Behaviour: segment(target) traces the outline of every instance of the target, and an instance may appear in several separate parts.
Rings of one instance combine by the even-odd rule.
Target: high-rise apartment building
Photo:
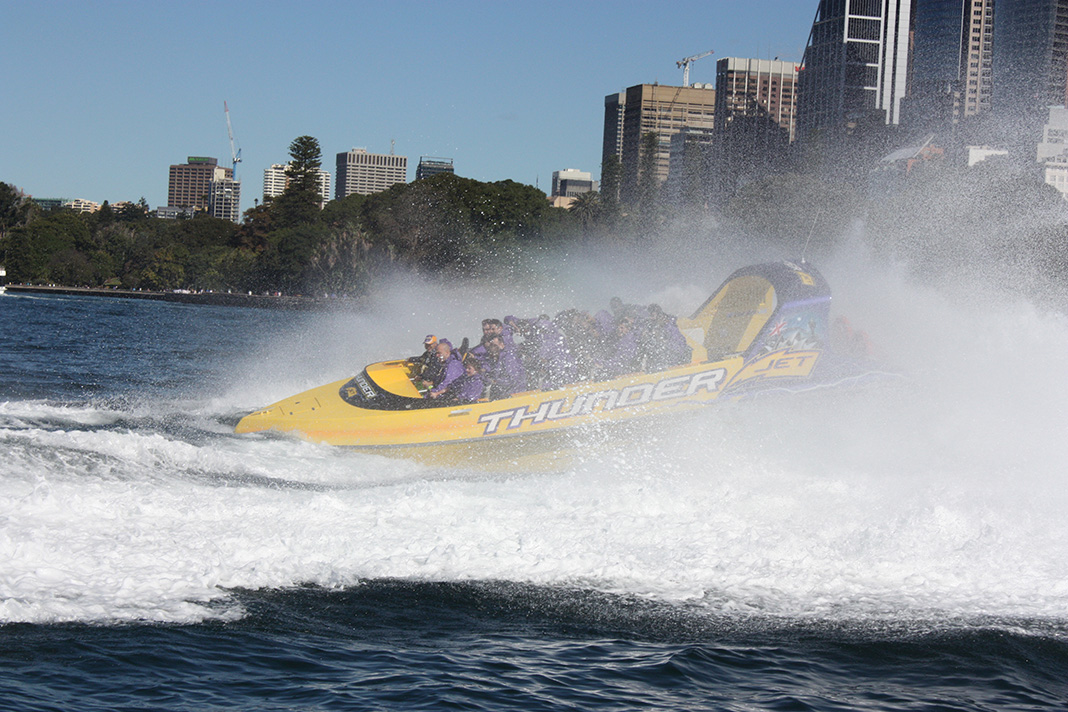
[[[170,165],[168,188],[168,206],[180,208],[191,207],[201,211],[208,211],[210,207],[211,183],[216,180],[233,179],[232,169],[219,166],[217,158],[189,156],[186,164]]]
[[[918,130],[937,132],[970,117],[990,110],[993,85],[993,56],[995,9],[994,0],[917,0],[914,21],[914,41],[911,88],[903,110],[903,123]]]
[[[282,194],[288,185],[288,177],[285,171],[287,164],[272,164],[270,167],[264,170],[263,187],[263,199],[265,204],[269,198],[277,197]]]
[[[237,223],[241,218],[240,203],[240,197],[241,183],[228,178],[224,178],[211,181],[209,191],[209,212],[213,217]]]
[[[438,158],[421,156],[416,172],[415,180],[420,180],[436,174],[443,173],[455,174],[452,158]]]
[[[283,193],[288,185],[289,181],[286,171],[288,164],[273,164],[268,168],[264,170],[263,189],[263,198],[264,202]],[[320,168],[318,170],[317,191],[320,197],[320,208],[331,199],[331,173]]]
[[[900,121],[901,102],[907,91],[908,57],[912,0],[820,0],[805,52],[803,70],[799,74],[797,125],[799,137],[804,140],[818,133],[834,135],[847,132],[859,124],[897,125]]]
[[[1068,99],[1068,0],[997,0],[995,9],[993,110],[1008,139],[1022,140],[1034,146],[1041,135],[1043,124],[1048,117],[1047,106],[1064,105]]]
[[[407,182],[407,157],[390,154],[378,154],[368,153],[364,148],[355,148],[348,152],[338,153],[336,157],[336,185],[335,198],[342,198],[355,193],[367,195],[383,191],[396,184]]]
[[[657,184],[663,184],[669,174],[672,136],[684,130],[712,130],[715,120],[715,90],[709,85],[695,84],[688,87],[642,84],[628,88],[624,93],[608,95],[605,100],[605,120],[602,163],[609,155],[618,155],[622,166],[621,199],[625,202],[636,201],[642,168],[642,139],[650,134],[655,135],[655,154],[647,160]],[[618,124],[622,115],[622,127]]]

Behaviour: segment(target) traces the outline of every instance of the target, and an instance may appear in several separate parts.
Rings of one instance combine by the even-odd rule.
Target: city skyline
[[[640,83],[682,84],[677,60],[711,49],[716,53],[690,66],[690,82],[714,83],[716,59],[727,55],[800,61],[817,3],[763,0],[740,7],[728,0],[673,4],[669,13],[649,3],[510,5],[404,3],[393,5],[322,3],[309,9],[275,4],[185,4],[169,7],[121,2],[102,5],[67,3],[22,4],[4,1],[0,58],[15,71],[4,78],[5,109],[0,120],[6,139],[0,146],[0,179],[39,197],[83,198],[99,202],[146,199],[151,206],[166,205],[167,168],[193,154],[217,157],[221,166],[231,165],[222,101],[227,101],[243,160],[236,175],[245,185],[258,186],[267,167],[288,160],[288,143],[305,133],[320,140],[324,169],[332,171],[333,155],[356,148],[403,155],[452,157],[458,175],[484,181],[513,180],[549,190],[553,171],[573,167],[600,176],[604,95]],[[247,189],[244,210],[259,190]]]

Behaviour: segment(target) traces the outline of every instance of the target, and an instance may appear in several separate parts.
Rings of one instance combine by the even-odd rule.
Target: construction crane
[[[227,126],[232,159],[232,174],[231,179],[236,181],[236,168],[238,163],[241,162],[241,149],[235,149],[235,145],[232,127],[227,103],[224,99],[224,110]]]
[[[689,67],[690,63],[714,53],[714,50],[710,50],[699,54],[685,58],[676,62],[677,66],[683,69],[683,78],[682,87],[689,87]]]

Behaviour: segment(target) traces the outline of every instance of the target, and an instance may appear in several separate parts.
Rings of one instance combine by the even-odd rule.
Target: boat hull
[[[693,364],[651,374],[635,374],[608,381],[578,384],[553,391],[533,391],[497,400],[437,407],[386,409],[354,405],[344,397],[347,390],[358,390],[371,381],[367,371],[359,377],[314,388],[245,416],[235,430],[239,433],[274,431],[294,434],[307,440],[340,446],[379,449],[384,453],[395,453],[400,449],[459,443],[474,444],[618,423],[634,419],[698,409],[728,395],[741,395],[767,384],[808,379],[820,358],[819,350],[775,352],[748,364],[739,356],[711,363]],[[403,369],[403,362],[387,362],[376,366]]]

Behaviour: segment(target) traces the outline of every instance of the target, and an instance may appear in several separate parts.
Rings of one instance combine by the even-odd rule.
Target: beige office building
[[[85,199],[75,199],[62,203],[63,207],[79,213],[92,213],[100,210],[102,204]],[[112,206],[113,210],[116,206]]]
[[[669,174],[672,136],[686,130],[711,132],[714,126],[716,92],[711,84],[698,84],[687,87],[643,84],[630,87],[624,92],[606,97],[605,123],[602,160],[613,147],[618,145],[622,171],[621,197],[626,203],[637,197],[641,159],[640,150],[643,135],[651,133],[657,134],[657,151],[654,162],[657,181],[663,185]],[[622,128],[618,125],[622,115]],[[623,137],[617,144],[617,136]]]
[[[208,157],[197,157],[189,156],[186,164],[170,165],[168,189],[168,206],[179,208],[191,207],[204,212],[210,210],[211,182],[225,179],[233,180],[232,169],[218,166],[218,158]]]
[[[407,179],[407,157],[390,154],[372,154],[361,148],[355,148],[348,152],[338,153],[336,157],[336,185],[335,198],[342,198],[354,194],[368,195],[383,191],[398,183],[405,183]]]

